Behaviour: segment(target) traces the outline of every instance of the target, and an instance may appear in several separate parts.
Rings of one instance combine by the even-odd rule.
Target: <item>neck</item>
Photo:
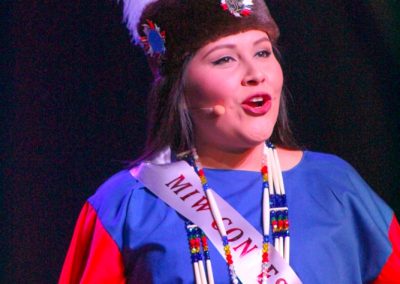
[[[199,157],[203,167],[207,168],[228,169],[246,170],[253,171],[259,171],[262,165],[264,142],[254,147],[243,149],[234,149],[236,150],[223,149],[200,143],[196,148]]]

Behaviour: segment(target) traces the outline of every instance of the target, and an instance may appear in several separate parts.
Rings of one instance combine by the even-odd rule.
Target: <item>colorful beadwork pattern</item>
[[[201,231],[197,226],[192,224],[191,222],[187,221],[186,224],[187,235],[189,244],[190,251],[191,255],[192,263],[195,263],[201,260],[202,260],[201,249]],[[208,249],[208,246],[206,244],[207,250],[207,255],[209,259]]]
[[[269,260],[269,235],[264,233],[263,238],[262,255],[261,274],[259,280],[260,283],[263,283],[267,281],[268,264]],[[261,169],[261,173],[263,182],[263,194],[265,194],[269,195],[268,171],[268,170],[264,160],[263,164],[264,163]],[[268,212],[263,212],[263,214],[268,214]],[[267,218],[269,217],[268,215]]]
[[[288,261],[289,251],[289,231],[288,210],[280,167],[276,151],[274,145],[268,142],[264,150],[265,158],[270,154],[270,159],[272,170],[271,176],[269,176],[268,168],[264,158],[261,170],[263,195],[266,199],[263,200],[263,217],[267,221],[264,226],[261,266],[261,273],[258,277],[258,283],[267,283],[269,263],[269,244],[272,242],[279,253]],[[232,257],[231,250],[219,209],[215,201],[211,190],[195,149],[194,148],[188,162],[192,165],[200,180],[204,191],[209,201],[211,211],[216,223],[221,236],[224,249],[226,262],[228,266],[232,284],[241,283],[235,272],[234,262]],[[200,233],[193,235],[188,233],[193,262],[201,260],[201,255],[199,256]],[[270,188],[270,182],[272,183]]]
[[[223,10],[228,11],[233,15],[237,17],[247,16],[251,14],[252,10],[253,2],[252,0],[221,0],[221,6]]]
[[[140,39],[144,49],[147,55],[151,56],[155,56],[164,54],[166,50],[165,45],[165,37],[166,39],[165,31],[161,31],[159,27],[156,24],[149,20],[147,20],[147,24],[143,24],[143,31],[146,35],[140,38]]]
[[[231,250],[228,239],[226,234],[221,234],[222,242],[223,243],[226,262],[228,265],[231,281],[231,283],[236,284],[240,282],[236,274],[234,266],[234,262],[232,257]],[[207,192],[210,188],[203,170],[198,157],[197,152],[193,148],[192,157],[192,161],[189,162],[194,168],[195,172],[197,173],[199,177],[204,191]],[[219,215],[221,214],[215,214],[215,210],[220,210],[217,208],[213,208],[212,202],[210,203],[211,209],[213,216]],[[222,223],[220,220],[216,220],[217,224]],[[207,197],[210,198],[210,197],[207,193]]]

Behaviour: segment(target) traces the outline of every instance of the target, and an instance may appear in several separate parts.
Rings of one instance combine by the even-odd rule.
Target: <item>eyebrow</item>
[[[271,42],[269,38],[266,36],[264,37],[263,37],[253,43],[253,47],[254,46],[265,41],[267,42]]]
[[[221,44],[223,45],[218,45],[207,52],[202,58],[206,58],[209,54],[217,50],[226,48],[231,49],[235,48],[237,46],[234,44]],[[265,41],[268,42],[270,42],[270,39],[266,36],[256,40],[253,44],[253,46],[255,46]]]

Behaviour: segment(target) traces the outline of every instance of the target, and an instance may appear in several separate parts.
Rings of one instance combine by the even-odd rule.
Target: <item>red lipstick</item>
[[[245,112],[251,115],[257,115],[257,116],[266,114],[269,110],[271,107],[271,96],[267,94],[256,94],[251,96],[250,96],[244,100],[241,104],[242,108],[246,111]]]

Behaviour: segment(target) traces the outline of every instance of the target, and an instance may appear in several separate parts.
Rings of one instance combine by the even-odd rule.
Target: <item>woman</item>
[[[263,1],[159,0],[146,3],[126,0],[124,8],[128,26],[147,53],[155,79],[149,102],[150,124],[146,149],[133,168],[121,172],[111,178],[88,200],[81,213],[60,279],[60,283],[194,283],[367,283],[395,283],[399,278],[400,258],[399,254],[400,230],[392,211],[375,195],[350,165],[335,156],[299,150],[293,142],[288,124],[283,89],[283,74],[276,56],[275,46],[279,32]]]

